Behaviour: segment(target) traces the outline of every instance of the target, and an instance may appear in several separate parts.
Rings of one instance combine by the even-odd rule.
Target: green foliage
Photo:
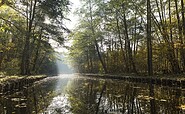
[[[59,18],[63,19],[61,18],[64,18],[64,12],[67,11],[68,11],[68,7],[66,6],[70,5],[68,0],[40,0],[39,3],[40,3],[39,7],[43,10],[43,12],[49,16],[49,18],[55,19]]]
[[[7,63],[1,66],[5,69],[2,70],[5,71],[7,75],[17,75],[20,71],[19,67],[20,63],[20,61],[16,58],[14,59],[13,59],[9,61],[5,62]]]
[[[147,45],[146,38],[147,18],[146,13],[147,9],[145,0],[111,0],[107,1],[97,0],[82,0],[82,5],[77,12],[80,18],[79,25],[71,35],[71,38],[73,41],[71,48],[69,48],[70,53],[69,57],[79,72],[85,72],[96,73],[102,71],[102,67],[97,59],[98,55],[95,46],[94,40],[95,38],[100,49],[100,53],[105,63],[109,73],[132,73],[134,65],[135,65],[137,72],[147,72]],[[185,20],[183,17],[184,13],[183,9],[184,1],[169,1],[151,0],[152,14],[151,21],[152,19],[152,27],[151,25],[152,33],[153,63],[154,67],[153,69],[155,73],[181,73],[185,71],[185,59],[184,46],[185,30],[184,26],[185,24]],[[92,28],[94,28],[94,34],[92,29]]]
[[[68,10],[69,0],[30,0],[28,1],[8,1],[0,7],[0,65],[0,71],[9,74],[18,74],[22,73],[22,70],[25,69],[27,70],[26,74],[39,74],[44,73],[48,74],[50,73],[56,74],[57,72],[55,63],[56,57],[54,57],[54,50],[49,43],[50,40],[54,40],[60,45],[62,45],[64,41],[63,34],[67,29],[63,26],[62,22],[65,16],[65,14]],[[21,67],[24,65],[29,65],[27,67]],[[47,20],[50,23],[46,23]]]

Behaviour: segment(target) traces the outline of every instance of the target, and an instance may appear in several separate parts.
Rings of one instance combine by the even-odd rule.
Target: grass
[[[0,75],[0,83],[6,83],[10,81],[14,81],[22,79],[26,79],[25,78],[29,80],[30,79],[34,79],[46,77],[46,75],[37,75],[33,76],[35,75],[31,76],[6,76]]]

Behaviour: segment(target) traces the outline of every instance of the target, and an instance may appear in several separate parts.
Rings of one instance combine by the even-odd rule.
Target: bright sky
[[[72,1],[72,5],[70,6],[71,10],[70,14],[68,14],[70,15],[66,17],[68,18],[72,21],[66,21],[65,23],[67,28],[71,29],[70,30],[74,28],[77,23],[78,19],[78,16],[74,14],[75,10],[81,5],[79,0],[70,0],[71,3]]]
[[[71,10],[68,15],[67,18],[71,20],[72,21],[66,20],[64,22],[65,25],[68,29],[73,30],[75,27],[76,24],[77,26],[78,20],[79,19],[77,15],[74,14],[75,10],[80,7],[81,3],[80,5],[80,0],[68,0],[72,3],[70,7]],[[60,46],[59,48],[55,48],[56,51],[61,52],[67,52],[67,50],[66,49],[62,47],[62,49]],[[69,46],[70,44],[70,42],[65,42],[65,45]]]

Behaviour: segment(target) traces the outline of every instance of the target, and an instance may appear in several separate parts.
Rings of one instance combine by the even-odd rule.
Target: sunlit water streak
[[[89,78],[85,77],[80,74],[72,75],[66,74],[60,74],[62,75],[47,78],[34,84],[34,86],[25,89],[12,95],[0,96],[0,114],[62,114],[92,114],[96,113],[98,107],[99,109],[98,114],[150,114],[150,110],[155,110],[156,110],[156,114],[185,114],[185,88],[175,88],[159,86],[154,86],[154,89],[150,89],[150,85],[139,83],[133,83],[125,81],[102,79],[102,80],[95,78]],[[153,100],[156,106],[152,109],[150,107]],[[150,91],[155,92],[154,96],[150,96]],[[104,90],[105,81],[107,82]]]
[[[50,104],[44,113],[41,114],[58,114],[58,113],[62,114],[60,113],[65,114],[73,114],[70,111],[71,106],[70,105],[69,101],[68,100],[68,96],[66,92],[66,88],[68,84],[69,81],[74,78],[78,76],[74,74],[60,74],[59,76],[58,74],[58,79],[55,90],[57,92],[58,96],[54,97]]]
[[[53,98],[53,99],[51,103],[48,107],[46,111],[45,112],[45,113],[52,114],[58,113],[67,114],[71,114],[70,111],[70,102],[69,104],[67,95],[63,94],[65,95],[62,94],[58,96]]]

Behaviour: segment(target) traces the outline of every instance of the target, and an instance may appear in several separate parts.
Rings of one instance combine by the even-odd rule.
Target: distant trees
[[[12,74],[19,74],[25,75],[42,73],[50,71],[49,69],[53,69],[50,73],[57,71],[54,69],[55,65],[54,49],[51,46],[49,42],[51,39],[61,44],[64,42],[63,33],[66,29],[62,23],[64,18],[64,14],[68,11],[69,0],[29,0],[19,1],[21,0],[13,1],[8,0],[6,4],[2,4],[0,8],[0,30],[1,34],[0,45],[0,50],[1,54],[0,61],[0,71],[5,72]],[[0,2],[3,3],[3,1]]]
[[[106,72],[102,69],[106,69],[108,73],[143,73],[147,72],[147,67],[152,65],[153,61],[153,70],[151,68],[149,72],[152,74],[152,70],[154,73],[175,73],[173,74],[183,73],[185,65],[184,62],[185,58],[184,51],[185,24],[184,17],[184,0],[167,0],[163,1],[159,0],[150,0],[150,3],[144,0],[113,0],[107,1],[103,0],[89,0],[87,1],[82,1],[82,8],[78,10],[78,15],[81,17],[79,25],[71,35],[71,39],[73,40],[73,44],[70,49],[70,57],[74,65],[78,67],[79,72]],[[101,56],[102,62],[98,60],[100,54]],[[147,65],[147,56],[150,58]],[[93,36],[92,29],[93,24],[94,34]],[[153,8],[149,9],[149,5]],[[97,39],[95,43],[93,39]],[[78,51],[79,53],[74,53]],[[98,46],[99,52],[97,49]],[[151,41],[153,42],[151,45]]]

